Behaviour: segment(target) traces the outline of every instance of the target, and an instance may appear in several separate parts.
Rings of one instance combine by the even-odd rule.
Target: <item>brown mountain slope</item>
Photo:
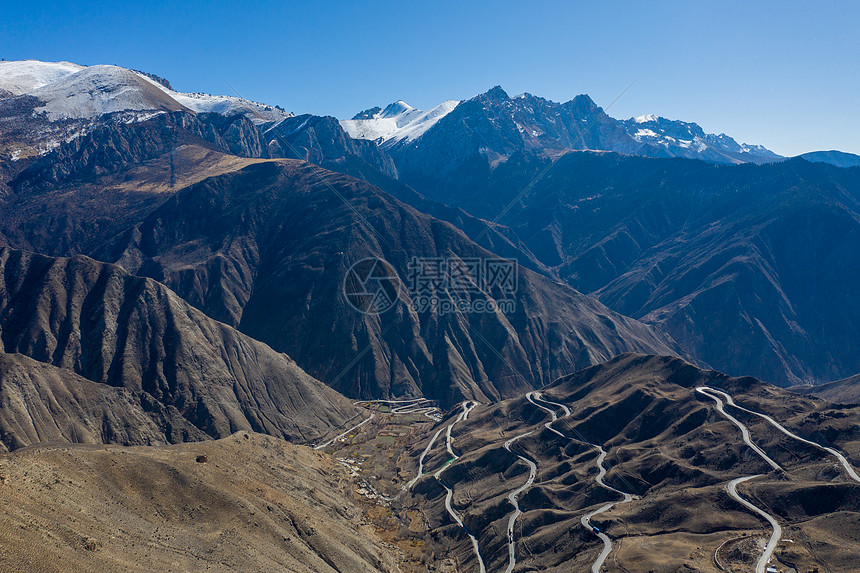
[[[413,310],[407,289],[410,261],[415,257],[468,259],[494,257],[453,226],[416,211],[365,182],[298,161],[284,160],[257,164],[198,183],[180,191],[98,257],[121,264],[132,272],[161,280],[197,308],[294,357],[302,368],[348,395],[363,398],[421,394],[451,403],[467,396],[486,401],[519,393],[569,372],[630,350],[673,353],[672,342],[639,323],[610,311],[595,300],[521,267],[513,312],[447,313]],[[381,315],[362,314],[350,307],[342,290],[349,266],[370,256],[386,260],[401,278],[400,303]],[[478,289],[469,299],[500,301],[502,293]],[[452,301],[448,292],[436,289],[438,297]]]
[[[184,419],[176,408],[165,406],[144,393],[93,382],[70,371],[37,361],[19,354],[0,354],[0,448],[11,450],[34,444],[48,442],[105,443],[154,445],[176,442],[208,439],[207,435]]]
[[[364,522],[361,510],[352,500],[352,487],[346,471],[331,457],[263,435],[240,432],[228,438],[200,443],[150,447],[84,446],[34,448],[0,456],[0,489],[5,503],[0,518],[0,570],[45,573],[76,571],[161,572],[209,571],[218,572],[372,573],[399,571],[393,554]]]
[[[117,234],[136,224],[181,188],[209,177],[238,169],[252,163],[265,160],[233,156],[195,143],[179,146],[156,157],[145,159],[121,172],[104,174],[85,181],[65,182],[34,191],[23,190],[0,199],[0,241],[11,247],[29,250],[53,256],[70,256],[78,254],[88,254]]]
[[[0,249],[0,334],[6,353],[17,353],[77,373],[91,381],[128,389],[144,404],[151,399],[169,410],[174,407],[185,420],[211,437],[223,437],[243,428],[300,441],[315,440],[355,416],[357,412],[350,402],[301,370],[290,358],[198,312],[164,286],[152,280],[130,276],[121,268],[84,258],[52,258],[10,249]]]

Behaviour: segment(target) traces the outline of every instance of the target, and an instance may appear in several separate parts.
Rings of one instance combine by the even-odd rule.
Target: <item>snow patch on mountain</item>
[[[632,135],[637,141],[641,141],[643,137],[658,137],[657,133],[649,129],[639,129]]]
[[[414,108],[402,100],[398,100],[380,111],[369,110],[365,113],[359,114],[353,119],[340,121],[341,127],[354,139],[374,140],[383,143],[394,143],[402,140],[413,141],[419,138],[430,128],[459,105],[459,100],[448,100],[430,110],[426,111]]]
[[[655,122],[662,118],[660,118],[652,114],[645,114],[632,118],[632,121],[636,123],[642,123]]]
[[[83,69],[84,66],[68,62],[44,62],[36,60],[24,60],[22,61],[8,61],[0,62],[0,94],[6,93],[6,97],[22,95],[62,79]]]
[[[264,123],[283,120],[288,117],[294,117],[292,113],[286,112],[273,106],[233,96],[219,95],[213,95],[202,93],[184,93],[165,90],[171,97],[186,107],[196,112],[201,113],[205,112],[216,113],[227,116],[241,114],[247,115],[251,120],[257,123]]]

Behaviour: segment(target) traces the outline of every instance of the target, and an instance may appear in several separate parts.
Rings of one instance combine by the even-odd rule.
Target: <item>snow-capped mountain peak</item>
[[[354,139],[376,140],[384,144],[392,144],[403,140],[410,141],[416,140],[459,104],[459,100],[448,100],[426,112],[411,106],[401,99],[381,109],[377,107],[358,114],[351,120],[344,120],[340,122],[345,131]]]
[[[395,102],[388,105],[385,109],[380,112],[378,117],[383,118],[401,117],[418,110],[402,100],[398,100]]]
[[[67,62],[44,62],[28,60],[13,62],[0,62],[0,99],[26,95],[34,97],[43,104],[34,108],[34,113],[44,113],[49,121],[65,119],[94,119],[106,113],[125,112],[142,112],[146,113],[183,110],[197,112],[212,112],[224,115],[244,114],[257,123],[277,121],[293,115],[278,108],[237,97],[177,92],[143,73],[112,65],[81,66]]]
[[[728,136],[708,134],[696,123],[667,119],[654,114],[646,114],[626,120],[611,118],[587,95],[580,95],[567,102],[560,103],[526,93],[511,99],[499,85],[460,104],[451,101],[425,113],[399,101],[383,109],[374,108],[357,115],[354,119],[341,122],[345,130],[354,138],[376,140],[396,158],[419,148],[438,155],[433,161],[427,160],[427,171],[450,168],[451,160],[448,153],[439,151],[455,145],[461,154],[473,153],[494,168],[518,152],[535,153],[551,156],[577,150],[609,151],[652,157],[682,157],[700,159],[717,163],[765,162],[780,160],[779,156],[759,146],[741,145]],[[442,123],[438,119],[453,114]],[[421,175],[431,177],[431,172]]]

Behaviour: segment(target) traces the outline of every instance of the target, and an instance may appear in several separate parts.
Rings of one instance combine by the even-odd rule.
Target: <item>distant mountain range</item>
[[[433,145],[430,141],[447,137],[470,140],[476,148],[471,151],[485,155],[491,165],[506,161],[516,151],[537,150],[549,155],[568,150],[588,150],[611,151],[651,157],[681,157],[698,158],[717,163],[770,162],[783,158],[759,145],[739,144],[729,136],[707,134],[696,124],[647,115],[622,121],[611,118],[585,94],[561,104],[527,93],[511,98],[499,85],[489,91],[462,102],[449,100],[425,113],[400,100],[383,109],[373,108],[340,123],[353,138],[375,140],[387,149]]]
[[[684,157],[701,159],[715,163],[774,162],[784,158],[759,145],[740,144],[725,134],[706,134],[697,124],[663,118],[648,114],[625,120],[612,119],[585,94],[561,104],[526,93],[511,98],[498,86],[466,101],[448,100],[427,111],[419,110],[400,100],[386,106],[369,109],[339,123],[352,139],[375,141],[385,150],[413,146],[422,138],[424,148],[436,137],[470,137],[478,145],[472,152],[484,155],[491,166],[507,160],[515,151],[538,150],[548,156],[571,150],[613,151],[650,157]],[[3,115],[29,114],[29,120],[41,119],[64,124],[64,139],[77,136],[74,123],[95,120],[105,114],[123,113],[126,121],[138,120],[152,113],[179,111],[246,116],[255,123],[273,125],[295,115],[278,107],[233,96],[176,92],[167,79],[154,74],[108,65],[83,66],[73,63],[26,60],[0,63],[0,101],[5,100]],[[803,156],[809,160],[827,162],[840,166],[856,165],[855,156],[838,152],[813,152]],[[491,123],[495,135],[486,139],[480,124]],[[52,149],[58,141],[43,133],[45,141],[43,151]],[[457,134],[457,125],[467,131]],[[459,161],[467,160],[460,152]]]
[[[349,120],[300,114],[234,97],[178,93],[159,76],[116,67],[28,61],[0,63],[0,116],[6,128],[0,138],[0,235],[7,245],[57,256],[88,254],[163,282],[200,310],[294,357],[302,367],[348,395],[366,397],[424,393],[445,401],[504,397],[626,350],[678,354],[733,374],[750,374],[785,385],[844,378],[860,370],[849,348],[860,335],[852,325],[857,309],[827,257],[837,257],[841,269],[855,268],[856,177],[853,171],[788,161],[760,146],[739,144],[729,136],[705,134],[699,125],[646,115],[626,120],[612,119],[585,94],[561,104],[528,94],[510,98],[499,86],[463,102],[450,100],[424,113],[402,102],[364,111]],[[348,315],[317,296],[324,291],[333,298],[349,264],[361,257],[380,253],[401,274],[407,273],[405,253],[411,256],[503,256],[520,260],[524,279],[517,319],[456,321],[402,314],[388,332],[368,319]],[[350,362],[349,353],[321,351],[323,339],[344,335],[343,350],[368,344],[375,350],[354,364],[355,375],[333,381]],[[360,234],[335,232],[319,237],[328,247],[301,246],[300,236],[314,237],[334,218]],[[302,160],[367,181],[368,186],[327,172],[274,162],[281,158]],[[817,277],[813,287],[794,275],[790,261],[804,259]],[[806,160],[851,163],[848,154],[807,155]],[[324,317],[338,325],[331,334],[312,329]],[[840,301],[840,311],[814,307],[820,298]],[[283,309],[282,327],[271,326],[272,308]],[[278,279],[299,272],[308,276],[291,284]],[[505,348],[498,357],[481,339]],[[539,308],[555,317],[548,322],[534,312]],[[718,321],[712,317],[726,308],[734,309]]]
[[[789,161],[759,146],[741,145],[726,135],[706,135],[698,125],[647,115],[621,122],[609,117],[585,95],[560,105],[528,94],[512,98],[498,87],[458,105],[443,115],[426,116],[400,102],[380,111],[371,110],[341,124],[357,137],[402,116],[404,129],[379,136],[378,143],[394,160],[399,180],[430,199],[463,209],[473,216],[505,225],[548,274],[600,299],[611,308],[649,323],[672,335],[689,357],[732,374],[744,373],[784,385],[841,378],[860,371],[860,364],[843,341],[860,339],[856,327],[860,306],[844,285],[857,280],[860,185],[856,170],[809,164],[813,162],[848,167],[857,156],[822,151]],[[814,282],[797,276],[798,268],[815,277]],[[470,234],[480,242],[483,228]],[[421,119],[420,127],[406,119]],[[406,136],[420,130],[420,138]]]

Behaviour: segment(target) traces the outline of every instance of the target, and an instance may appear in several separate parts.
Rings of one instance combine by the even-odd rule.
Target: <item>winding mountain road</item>
[[[401,415],[417,413],[422,414],[434,421],[440,421],[440,411],[437,406],[428,405],[433,403],[430,399],[423,398],[416,398],[397,400],[363,400],[354,402],[354,405],[368,404],[381,404],[390,406],[392,414]]]
[[[539,392],[530,392],[525,395],[528,401],[540,409],[546,412],[551,416],[551,420],[543,425],[545,428],[563,438],[570,439],[563,433],[552,427],[552,424],[559,419],[555,410],[538,403],[536,400],[540,400],[548,404],[552,404],[545,400],[541,400]],[[565,406],[557,404],[565,409],[566,413],[564,417],[570,416],[570,410]]]
[[[725,411],[726,405],[764,419],[783,434],[803,443],[814,447],[834,456],[846,472],[850,479],[860,483],[860,477],[844,455],[834,449],[808,440],[789,430],[770,416],[738,405],[728,393],[722,390],[704,386],[694,389],[698,392],[714,400],[718,411],[740,428],[745,442],[774,469],[783,469],[762,450],[751,441],[749,430],[745,425]],[[773,530],[772,534],[764,552],[756,565],[756,573],[765,573],[769,563],[782,535],[782,528],[774,517],[742,497],[737,491],[737,485],[761,476],[755,475],[738,478],[729,483],[726,488],[729,494],[744,506],[769,522]]]
[[[851,479],[860,483],[860,477],[845,456],[836,450],[832,448],[815,443],[800,436],[789,430],[770,416],[741,406],[734,402],[733,397],[724,391],[708,387],[701,387],[696,390],[713,398],[715,397],[711,393],[719,395],[725,400],[726,404],[740,410],[764,419],[782,433],[796,440],[826,452],[834,456],[838,461]]]
[[[444,471],[450,467],[451,463],[457,460],[460,456],[453,451],[452,428],[458,423],[468,419],[469,413],[480,403],[468,401],[461,402],[462,410],[456,419],[446,426],[438,429],[419,456],[419,466],[416,476],[403,487],[403,491],[410,490],[424,474],[424,461],[444,430],[446,434],[446,448],[451,458],[440,467],[432,476],[446,489],[445,508],[448,513],[470,538],[477,560],[480,573],[486,573],[485,565],[480,550],[477,538],[469,531],[464,522],[452,505],[453,495],[453,489],[446,484],[442,478]]]
[[[722,399],[718,394],[723,394],[723,396],[728,396],[723,393],[712,389],[708,387],[697,387],[696,391],[714,400],[718,411],[740,429],[743,439],[748,446],[752,449],[766,462],[775,470],[782,470],[783,468],[771,458],[759,447],[753,443],[750,433],[746,425],[745,425],[725,410],[725,405]]]
[[[604,542],[604,548],[592,565],[591,573],[599,573],[600,569],[612,550],[612,542],[608,536],[589,522],[595,516],[608,511],[618,504],[630,502],[635,498],[632,494],[619,490],[605,483],[604,478],[607,472],[604,464],[607,453],[602,446],[580,439],[572,438],[552,427],[553,423],[559,419],[556,410],[547,406],[554,406],[562,409],[564,413],[563,418],[571,416],[571,411],[566,405],[550,401],[543,398],[541,392],[531,392],[526,395],[527,400],[537,407],[548,413],[551,417],[551,421],[543,425],[550,431],[564,438],[596,449],[599,455],[595,462],[598,469],[598,474],[595,478],[596,483],[603,488],[623,496],[623,500],[610,502],[587,514],[581,518],[581,524],[586,528],[593,531]]]
[[[773,531],[765,550],[757,562],[755,573],[766,573],[767,564],[771,559],[782,535],[782,529],[775,517],[743,498],[737,491],[737,485],[762,476],[758,475],[745,476],[731,481],[726,487],[727,491],[731,497],[739,502],[745,507],[769,522]],[[781,470],[783,469],[761,449],[752,442],[748,428],[741,422],[725,411],[725,404],[734,405],[728,395],[723,392],[707,387],[696,387],[696,391],[714,400],[718,411],[725,417],[734,423],[741,431],[743,438],[747,445],[774,469]],[[727,403],[723,403],[723,398],[728,398]]]
[[[753,475],[737,478],[728,483],[726,487],[729,495],[750,510],[762,517],[769,522],[772,527],[773,531],[765,550],[756,565],[755,573],[766,573],[767,566],[780,540],[782,533],[782,528],[773,516],[762,510],[745,499],[737,492],[737,485],[744,482],[760,477],[760,475]]]
[[[465,525],[462,519],[452,506],[453,493],[453,489],[447,485],[441,477],[445,470],[449,468],[452,462],[457,460],[460,456],[455,453],[452,447],[452,440],[451,431],[456,424],[467,419],[469,412],[477,406],[478,402],[462,402],[463,412],[450,424],[447,427],[446,438],[446,448],[452,458],[436,471],[434,475],[435,479],[446,489],[445,506],[448,513],[470,538],[478,563],[480,573],[486,573],[485,565],[480,550],[477,538],[469,530]]]
[[[516,557],[514,537],[514,528],[516,520],[522,512],[518,502],[519,495],[530,487],[534,482],[537,472],[537,466],[535,462],[513,451],[511,447],[515,442],[534,433],[534,430],[518,435],[506,441],[503,448],[517,456],[519,460],[527,464],[529,468],[529,476],[526,482],[521,486],[510,493],[507,497],[510,503],[514,506],[515,510],[509,518],[507,530],[509,554],[509,563],[505,573],[511,573],[516,565]]]
[[[339,440],[353,431],[358,429],[369,422],[374,419],[376,413],[371,412],[369,417],[363,421],[350,428],[338,435],[334,438],[328,441],[318,445],[313,448],[316,450],[320,450],[330,445],[336,441]]]
[[[404,486],[404,490],[410,490],[424,474],[424,461],[429,452],[430,452],[439,436],[445,428],[439,428],[428,443],[424,450],[422,452],[419,457],[419,467],[416,476]]]

